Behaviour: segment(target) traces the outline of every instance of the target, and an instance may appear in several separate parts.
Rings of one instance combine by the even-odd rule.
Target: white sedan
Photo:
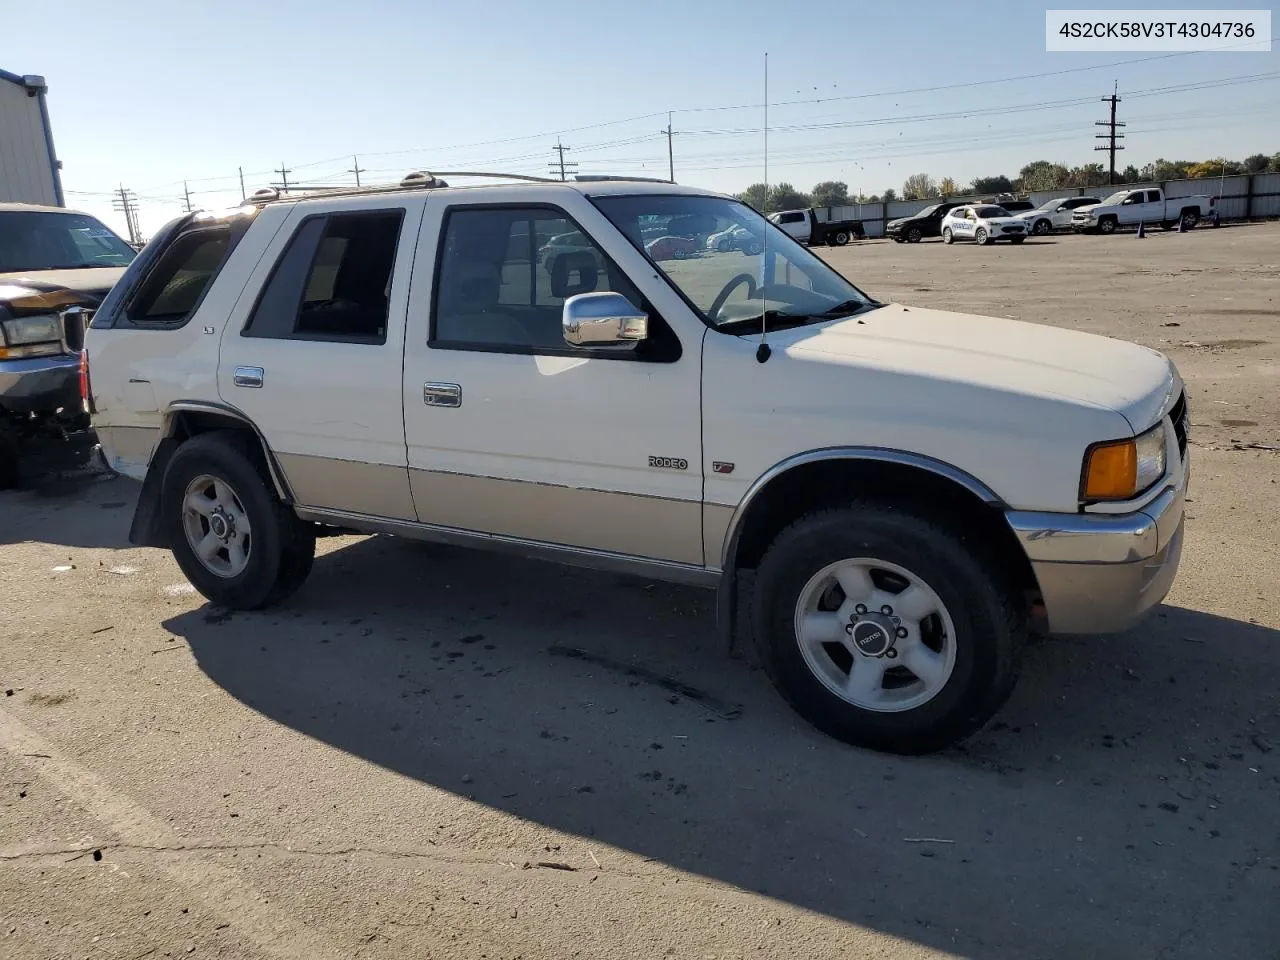
[[[1026,238],[1029,228],[1029,223],[1014,216],[999,206],[971,204],[956,208],[945,216],[941,225],[941,237],[946,244],[959,240],[972,240],[982,245],[993,243],[998,240],[1007,240],[1015,244],[1023,242]]]

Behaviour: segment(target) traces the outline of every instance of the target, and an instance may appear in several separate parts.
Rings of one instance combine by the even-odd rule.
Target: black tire
[[[193,586],[212,603],[233,610],[256,610],[279,603],[301,587],[313,565],[315,546],[314,527],[302,521],[276,497],[265,471],[261,451],[254,436],[236,431],[215,431],[196,436],[176,449],[164,475],[161,493],[161,516],[175,560]],[[234,489],[252,528],[252,541],[244,571],[235,577],[223,578],[210,571],[196,555],[183,528],[183,502],[188,484],[202,473],[225,481]]]
[[[1098,231],[1106,236],[1114,233],[1118,226],[1118,220],[1114,217],[1105,217],[1098,221]]]
[[[1026,238],[1025,236],[1016,236],[1008,238],[1012,244],[1020,244],[1024,242]]]
[[[1198,225],[1200,218],[1199,212],[1195,210],[1186,210],[1181,214],[1179,219],[1186,229],[1193,229]]]
[[[865,502],[816,512],[800,518],[780,533],[764,556],[755,579],[754,619],[763,667],[779,691],[798,714],[821,731],[849,744],[898,754],[922,754],[942,749],[978,731],[1000,709],[1017,683],[1028,624],[1016,590],[1000,576],[1005,564],[942,524],[914,511],[884,504]],[[951,675],[933,698],[911,710],[884,712],[860,708],[835,695],[810,669],[799,649],[794,622],[796,604],[809,579],[828,564],[853,557],[871,557],[897,564],[924,579],[947,607],[955,627],[956,660]]]
[[[923,238],[923,232],[921,228],[917,227],[912,227],[907,232],[906,238],[908,243],[919,243]]]
[[[849,244],[850,236],[847,231],[839,231],[834,234],[833,240],[834,246],[843,246]]]
[[[1036,221],[1033,229],[1035,234],[1043,236],[1051,233],[1053,228],[1050,220],[1042,218]]]

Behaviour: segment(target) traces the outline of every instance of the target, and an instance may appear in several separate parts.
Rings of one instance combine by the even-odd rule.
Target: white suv
[[[260,197],[233,212],[182,216],[156,234],[95,314],[87,336],[89,403],[109,464],[143,483],[130,536],[135,544],[167,547],[200,593],[225,608],[258,609],[292,595],[309,575],[316,536],[341,530],[444,540],[717,588],[719,625],[730,643],[740,619],[782,695],[810,722],[844,741],[897,752],[933,751],[977,730],[1012,690],[1028,629],[1092,634],[1126,628],[1166,595],[1179,563],[1187,466],[1187,406],[1179,373],[1163,355],[1141,346],[1060,328],[876,302],[742,202],[667,183],[592,180],[447,187],[427,175],[387,189]],[[709,232],[742,227],[765,242],[761,254],[705,249],[696,259],[655,261],[646,255],[644,229],[697,221]],[[549,271],[539,253],[545,238],[575,231],[591,248],[559,254]]]

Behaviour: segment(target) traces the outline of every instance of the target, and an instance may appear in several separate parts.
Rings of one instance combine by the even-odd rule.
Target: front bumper
[[[81,409],[78,355],[65,354],[48,357],[10,360],[0,360],[0,408],[18,414],[41,413],[53,413],[60,408],[77,414]]]
[[[1086,634],[1118,632],[1135,624],[1168,594],[1178,569],[1183,544],[1185,491],[1190,467],[1186,465],[1177,484],[1168,488],[1142,510],[1123,515],[1038,513],[1011,511],[1005,515],[1030,560],[1040,587],[1051,633]]]

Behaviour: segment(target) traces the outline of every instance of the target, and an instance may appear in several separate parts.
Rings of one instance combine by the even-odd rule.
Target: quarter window
[[[281,339],[305,339],[370,344],[386,343],[390,288],[404,211],[398,210],[357,212],[312,217],[301,223],[275,266],[242,334],[248,336]]]
[[[172,326],[185,322],[198,304],[217,272],[226,254],[230,240],[230,229],[224,226],[190,232],[178,238],[164,253],[146,280],[128,309],[129,318],[133,323]]]

